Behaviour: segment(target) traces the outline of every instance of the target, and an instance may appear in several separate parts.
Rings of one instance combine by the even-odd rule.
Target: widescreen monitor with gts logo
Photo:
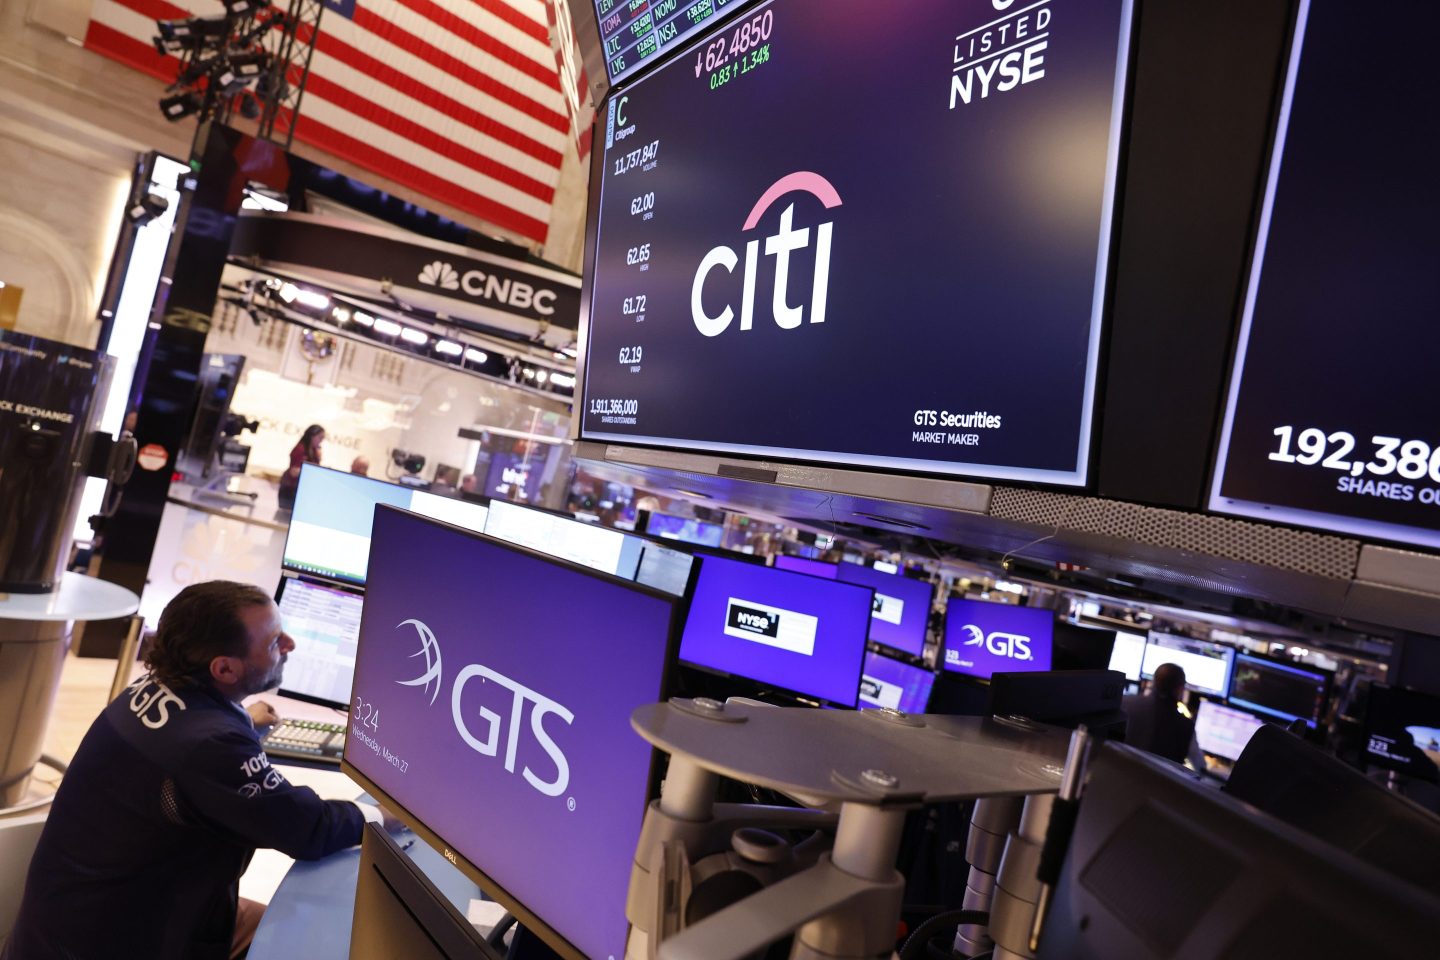
[[[531,930],[567,958],[624,956],[626,942],[625,904],[630,872],[651,785],[653,750],[629,725],[634,709],[663,699],[681,598],[593,569],[386,507],[377,508],[344,759],[344,770],[405,819]]]

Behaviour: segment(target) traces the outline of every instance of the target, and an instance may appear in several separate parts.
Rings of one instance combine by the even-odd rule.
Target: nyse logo
[[[967,636],[963,646],[983,646],[985,650],[994,655],[1020,661],[1028,661],[1033,659],[1030,647],[1030,637],[1000,632],[985,633],[976,625],[965,625],[961,629]],[[957,651],[947,651],[947,661],[953,655]]]
[[[789,305],[790,254],[809,247],[811,228],[793,229],[794,207],[792,202],[781,214],[778,233],[764,239],[765,255],[775,257],[775,277],[772,298],[772,316],[776,325],[786,330],[800,327],[804,316],[804,307]],[[707,338],[717,336],[729,328],[735,316],[733,307],[727,303],[721,311],[713,316],[706,312],[703,295],[707,279],[718,266],[732,275],[739,264],[739,256],[730,246],[721,245],[710,250],[702,259],[692,282],[691,301],[692,319],[698,331]],[[783,196],[796,191],[806,192],[819,199],[827,210],[843,204],[834,187],[818,173],[801,171],[783,177],[767,189],[752,209],[743,226],[744,231],[752,231],[770,207]],[[811,289],[809,323],[818,324],[825,322],[831,254],[832,222],[825,222],[816,227],[815,268]],[[760,240],[753,239],[746,242],[739,329],[743,331],[753,329],[756,279]]]
[[[727,604],[723,633],[735,638],[754,642],[806,656],[813,655],[818,623],[816,617],[747,600],[730,597]]]
[[[574,714],[558,702],[484,665],[470,664],[458,672],[451,691],[451,714],[456,731],[467,745],[483,756],[500,757],[502,734],[504,738],[503,767],[509,773],[515,773],[526,710],[529,706],[529,728],[531,737],[556,767],[554,779],[545,780],[526,764],[520,773],[529,785],[545,796],[555,797],[565,792],[569,779],[568,760],[544,725],[552,714],[568,725],[573,724]],[[443,681],[441,651],[433,631],[421,621],[410,619],[399,625],[415,627],[422,647],[413,656],[425,656],[425,668],[421,675],[412,680],[395,682],[409,686],[421,686],[428,691],[432,682],[436,685],[430,699],[433,706]],[[468,723],[462,707],[467,685],[476,680],[506,691],[511,697],[504,715],[482,704],[477,714],[485,726],[482,736],[477,736]]]
[[[425,265],[418,277],[418,283],[447,290],[460,290],[474,298],[502,303],[521,310],[533,309],[537,313],[547,317],[555,312],[556,291],[547,289],[537,290],[531,285],[520,280],[503,278],[473,268],[460,275],[451,264],[438,260]]]

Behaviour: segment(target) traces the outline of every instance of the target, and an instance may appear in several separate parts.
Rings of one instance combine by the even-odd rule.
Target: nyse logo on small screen
[[[778,232],[764,239],[764,255],[775,257],[771,312],[774,323],[787,331],[799,327],[805,319],[805,304],[790,305],[790,254],[807,248],[812,240],[810,227],[794,228],[795,203],[791,202],[781,213]],[[700,334],[711,338],[725,332],[734,321],[733,290],[718,313],[707,313],[704,294],[707,280],[718,267],[733,275],[741,260],[733,248],[722,244],[710,250],[701,260],[693,280],[691,295],[692,320]],[[785,175],[764,191],[744,222],[742,233],[753,230],[768,210],[781,198],[793,192],[806,193],[819,200],[826,210],[842,206],[842,200],[828,180],[814,172],[802,171]],[[824,324],[827,306],[833,220],[819,224],[815,230],[815,267],[809,297],[809,324]],[[752,330],[754,322],[758,263],[761,239],[746,241],[740,308],[740,331]]]
[[[545,796],[556,797],[565,792],[569,779],[568,760],[544,725],[546,718],[554,716],[567,725],[573,724],[574,714],[558,702],[482,664],[469,664],[459,671],[455,678],[451,695],[451,715],[457,733],[468,746],[485,757],[500,756],[502,733],[504,737],[503,767],[509,773],[515,773],[526,709],[528,705],[530,738],[547,756],[556,769],[553,778],[547,780],[528,765],[522,766],[521,775],[530,786]],[[429,687],[433,681],[436,688],[429,699],[433,706],[443,680],[441,651],[435,633],[421,621],[410,619],[399,626],[414,626],[420,640],[420,649],[412,656],[425,658],[422,675],[411,680],[397,681],[400,685]],[[474,680],[479,682],[471,688],[472,697],[489,689],[499,689],[509,695],[508,707],[504,715],[483,704],[477,709],[478,717],[484,724],[482,736],[476,736],[461,707],[467,688]]]
[[[752,601],[732,597],[728,599],[723,631],[726,635],[807,656],[813,655],[819,621],[816,617],[795,611],[782,609]]]

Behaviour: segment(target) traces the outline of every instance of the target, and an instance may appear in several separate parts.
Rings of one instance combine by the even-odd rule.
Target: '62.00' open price
[[[1280,426],[1272,431],[1279,440],[1279,449],[1267,455],[1269,460],[1307,466],[1318,465],[1357,477],[1365,473],[1376,476],[1395,475],[1406,480],[1418,480],[1428,477],[1432,482],[1440,483],[1440,445],[1433,446],[1424,441],[1377,435],[1370,438],[1372,449],[1368,456],[1349,459],[1357,447],[1356,439],[1350,432],[1338,431],[1327,434],[1318,428],[1301,429],[1297,437],[1294,426]]]
[[[590,414],[597,415],[638,416],[638,400],[634,399],[599,398],[590,398]]]

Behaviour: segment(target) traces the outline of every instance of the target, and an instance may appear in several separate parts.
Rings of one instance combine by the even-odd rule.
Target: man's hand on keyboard
[[[247,704],[245,709],[250,716],[253,725],[258,729],[269,727],[279,722],[280,717],[269,702],[257,700]]]

